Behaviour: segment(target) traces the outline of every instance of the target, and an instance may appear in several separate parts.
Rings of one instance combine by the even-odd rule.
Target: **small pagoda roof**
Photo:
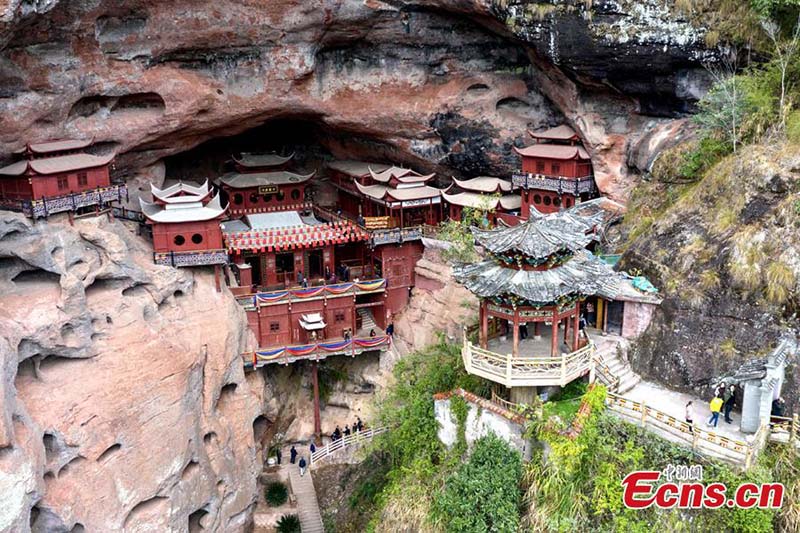
[[[495,177],[482,176],[466,180],[460,180],[452,178],[454,184],[460,188],[468,191],[484,193],[510,192],[513,186],[511,182]]]
[[[151,192],[154,198],[165,203],[182,203],[201,202],[211,193],[207,178],[204,183],[200,185],[193,185],[180,181],[168,187],[161,189],[151,183]]]
[[[83,153],[79,153],[38,159],[17,161],[0,169],[0,175],[11,176],[20,176],[25,174],[30,171],[36,174],[45,175],[54,174],[98,167],[106,165],[112,161],[114,157],[113,153],[101,156]]]
[[[535,139],[559,141],[581,140],[573,128],[565,124],[563,124],[558,126],[539,131],[538,132],[528,131],[529,135]]]
[[[513,147],[515,151],[524,157],[532,157],[550,159],[568,160],[573,159],[590,160],[589,155],[583,147],[578,145],[569,145],[547,144],[542,143],[538,144],[534,144],[524,148]]]
[[[82,149],[88,147],[93,143],[93,139],[86,140],[68,139],[60,140],[48,141],[40,143],[28,143],[22,148],[13,152],[19,154],[29,152],[37,154],[44,154]]]
[[[239,158],[234,156],[233,159],[238,165],[249,168],[272,167],[283,165],[293,159],[294,155],[295,155],[293,151],[289,156],[282,156],[276,153],[241,153]]]
[[[354,178],[364,178],[371,175],[370,172],[372,170],[379,173],[383,172],[391,167],[391,165],[376,163],[348,160],[332,161],[328,164],[328,168],[332,169]]]
[[[319,313],[312,313],[308,314],[301,315],[299,322],[302,328],[307,331],[312,331],[324,329],[326,325],[321,314]]]
[[[450,204],[477,209],[496,209],[499,207],[506,211],[510,211],[520,209],[522,200],[520,195],[505,195],[498,197],[489,196],[473,192],[465,192],[452,194],[442,191],[441,194],[444,200]]]
[[[305,175],[298,174],[287,171],[276,171],[272,172],[250,173],[229,173],[222,176],[218,181],[223,184],[236,189],[248,188],[271,185],[301,184],[311,179],[315,174],[315,172]]]
[[[355,183],[358,190],[361,194],[374,199],[384,201],[388,198],[398,201],[409,201],[436,197],[440,196],[441,190],[422,184],[405,188],[394,188],[379,184],[367,186],[362,185],[357,181]]]
[[[568,212],[578,216],[591,217],[602,216],[605,224],[616,220],[623,216],[626,210],[624,205],[609,198],[601,196],[597,198],[579,203],[568,209]],[[536,208],[532,205],[532,211]]]
[[[408,169],[393,166],[381,172],[375,172],[372,168],[368,169],[373,180],[379,183],[399,183],[404,184],[421,183],[425,183],[433,178],[436,174],[422,175],[410,169]]]
[[[603,221],[601,213],[590,216],[578,216],[569,210],[545,215],[532,212],[530,218],[526,221],[514,226],[486,230],[471,228],[475,241],[491,253],[500,254],[515,250],[533,258],[545,258],[561,250],[576,252],[585,248],[588,244],[597,239],[597,235],[592,229]]]
[[[215,195],[205,206],[201,201],[186,203],[173,203],[164,205],[148,202],[140,198],[139,201],[144,215],[151,221],[159,223],[197,222],[211,220],[221,216],[227,211],[227,206],[223,208],[221,202],[219,195]]]
[[[563,264],[546,270],[519,270],[507,267],[490,258],[478,263],[454,267],[454,277],[479,298],[489,298],[504,295],[513,295],[530,302],[549,303],[571,294],[596,295],[609,299],[615,299],[620,290],[622,281],[620,274],[614,271],[612,267],[586,250],[578,250],[570,260]]]

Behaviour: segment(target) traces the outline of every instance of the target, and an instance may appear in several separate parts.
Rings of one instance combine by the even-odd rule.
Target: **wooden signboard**
[[[278,187],[275,185],[267,185],[263,186],[259,186],[258,190],[259,194],[273,194],[278,192]]]

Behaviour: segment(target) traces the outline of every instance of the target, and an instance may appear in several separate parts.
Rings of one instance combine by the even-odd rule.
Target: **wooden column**
[[[540,334],[539,327],[540,329],[540,322],[536,321],[535,323],[534,321],[534,336],[539,336]]]
[[[482,349],[488,349],[488,312],[487,305],[485,300],[481,300],[480,307],[480,322],[479,343]]]
[[[556,357],[558,350],[558,321],[556,317],[556,311],[557,310],[553,309],[553,313],[551,321],[552,326],[551,339],[551,357]]]
[[[214,270],[215,284],[216,292],[221,292],[221,268],[219,264],[215,264],[214,266]]]
[[[573,337],[572,341],[573,351],[578,350],[579,336],[579,332],[580,310],[580,301],[576,302],[574,319],[573,328]]]
[[[312,378],[314,410],[314,434],[318,440],[321,436],[321,428],[320,409],[319,396],[318,373],[318,361],[312,361]]]
[[[564,319],[564,343],[566,344],[568,339],[569,327],[569,318],[565,318],[567,319]]]
[[[515,358],[519,356],[519,311],[515,309],[514,311],[513,324],[513,341],[512,354]]]
[[[404,226],[404,211],[402,207],[400,207],[400,228],[403,228]]]

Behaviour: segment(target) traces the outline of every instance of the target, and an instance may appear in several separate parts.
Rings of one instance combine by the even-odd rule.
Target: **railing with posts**
[[[0,208],[21,211],[27,216],[33,218],[43,218],[55,213],[72,211],[73,212],[80,208],[95,205],[106,204],[116,201],[120,201],[127,196],[127,189],[125,185],[111,185],[84,191],[58,196],[44,197],[34,200],[5,200],[0,203]]]
[[[601,381],[606,387],[609,392],[614,392],[619,389],[620,381],[619,377],[614,375],[614,374],[601,358],[595,354],[594,356],[595,374],[599,381]]]
[[[797,413],[790,417],[770,416],[770,433],[769,440],[774,442],[791,444],[796,451],[800,445],[800,420]]]
[[[607,408],[635,421],[643,427],[666,433],[690,445],[692,449],[699,453],[727,460],[742,466],[746,469],[750,467],[766,442],[769,432],[769,427],[763,423],[755,435],[752,442],[746,442],[742,440],[732,439],[719,434],[688,423],[661,411],[648,406],[644,403],[631,400],[609,392],[606,398],[606,404]]]
[[[198,251],[176,252],[153,252],[154,264],[177,267],[187,267],[226,264],[228,261],[228,253],[224,250],[202,250]]]
[[[512,175],[512,182],[513,186],[528,189],[537,189],[576,195],[593,192],[596,188],[593,176],[586,176],[574,178],[568,177],[556,177],[537,174],[528,174],[518,173]]]
[[[370,440],[375,436],[388,431],[389,427],[384,426],[367,429],[350,434],[319,448],[310,456],[310,462],[312,466],[316,463],[329,457],[339,451],[348,447],[361,445],[365,442]]]
[[[462,359],[467,372],[509,387],[538,386],[562,386],[584,375],[593,371],[595,346],[592,342],[573,352],[556,357],[520,357],[510,354],[502,355],[476,346],[469,341],[465,332],[462,350]]]
[[[403,227],[388,227],[392,224],[385,221],[385,217],[367,217],[360,221],[347,216],[344,213],[340,214],[335,213],[329,209],[317,206],[314,206],[314,212],[327,219],[338,221],[345,221],[353,224],[369,232],[371,237],[371,245],[374,246],[385,244],[395,244],[413,240],[420,240],[424,235],[423,225]]]

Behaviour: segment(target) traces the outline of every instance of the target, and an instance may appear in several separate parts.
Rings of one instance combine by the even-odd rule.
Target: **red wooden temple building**
[[[125,185],[111,185],[109,167],[115,154],[97,155],[85,152],[92,144],[92,140],[61,140],[41,143],[30,143],[13,154],[16,161],[0,169],[0,208],[21,211],[34,219],[61,212],[80,212],[91,208],[97,210],[110,203],[120,201],[126,194]]]
[[[223,245],[220,221],[226,216],[227,208],[222,206],[219,194],[213,194],[207,181],[201,185],[193,185],[180,182],[162,189],[151,185],[153,201],[149,202],[139,198],[140,205],[148,224],[152,227],[154,258],[156,264],[184,267],[189,266],[218,265],[227,263],[228,257]]]
[[[441,191],[442,198],[446,207],[449,218],[457,221],[462,219],[464,207],[484,211],[490,211],[488,223],[495,224],[497,219],[505,214],[516,216],[520,215],[521,201],[521,194],[512,192],[512,182],[495,177],[477,177],[472,179],[464,180],[453,179],[453,183],[448,189]]]
[[[532,207],[542,213],[551,213],[597,196],[590,157],[582,145],[578,136],[573,129],[566,124],[540,132],[529,132],[536,142],[528,147],[513,149],[522,157],[522,168],[520,173],[514,175],[512,179],[513,185],[522,189],[521,217],[527,219]]]
[[[303,175],[288,171],[282,170],[265,172],[229,173],[218,179],[217,183],[226,194],[229,201],[231,214],[235,216],[240,215],[278,211],[298,210],[310,206],[307,202],[307,188],[314,173]]]

